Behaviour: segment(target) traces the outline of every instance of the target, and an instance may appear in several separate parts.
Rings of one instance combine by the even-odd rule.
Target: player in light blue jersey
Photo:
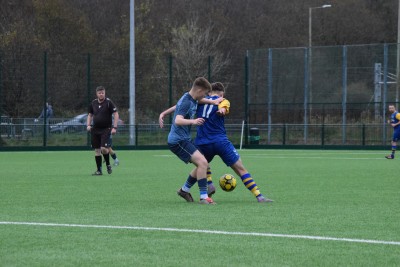
[[[223,98],[225,90],[222,83],[213,83],[210,95],[200,101],[197,110],[197,118],[204,118],[204,123],[200,126],[197,127],[197,135],[195,141],[195,143],[199,150],[203,153],[209,163],[217,155],[240,176],[243,183],[253,194],[256,198],[258,202],[272,202],[272,200],[264,197],[261,193],[257,185],[254,181],[252,177],[244,167],[239,155],[234,147],[227,137],[224,122],[224,116],[229,113],[230,105],[229,101]],[[212,182],[211,173],[211,169],[207,168],[208,194],[210,196],[215,193],[215,187]],[[175,106],[174,106],[160,114],[159,121],[161,129],[163,126],[163,118],[168,114],[175,110]],[[188,192],[196,181],[192,179],[190,181],[190,174],[184,189]]]
[[[196,166],[192,171],[184,185],[177,192],[179,196],[180,196],[189,202],[193,202],[193,198],[190,193],[190,187],[197,182],[200,190],[200,204],[216,204],[211,197],[208,196],[207,187],[207,180],[206,176],[208,163],[204,156],[199,151],[192,142],[190,131],[192,125],[201,125],[205,122],[203,118],[195,118],[198,100],[202,99],[208,94],[211,89],[211,85],[204,77],[199,77],[194,82],[191,89],[181,97],[176,106],[173,107],[167,110],[162,113],[168,114],[175,110],[173,117],[173,121],[170,132],[168,136],[168,145],[171,151],[187,164],[190,162]]]
[[[389,111],[391,114],[390,122],[389,120],[388,122],[393,128],[394,129],[392,139],[391,145],[392,147],[392,151],[390,155],[385,156],[385,158],[390,159],[394,159],[397,146],[397,141],[400,140],[400,113],[398,112],[393,104],[390,104],[388,107]]]
[[[257,185],[250,174],[246,169],[243,164],[238,153],[228,138],[226,134],[224,116],[229,114],[230,104],[228,100],[224,99],[218,106],[206,104],[199,104],[197,111],[197,118],[204,118],[205,122],[200,126],[197,127],[197,135],[195,139],[195,144],[200,151],[210,163],[217,154],[224,162],[228,166],[232,168],[241,179],[247,189],[251,191],[256,198],[258,202],[272,202],[272,200],[265,197],[261,194]],[[217,82],[212,84],[212,89],[211,93],[207,98],[211,100],[214,100],[220,97],[224,97],[225,89],[222,83]],[[208,183],[209,195],[215,194],[215,187],[212,183],[211,174],[211,170],[208,168]]]

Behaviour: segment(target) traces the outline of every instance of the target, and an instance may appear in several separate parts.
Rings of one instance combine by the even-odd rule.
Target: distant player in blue
[[[192,171],[184,185],[177,192],[179,196],[180,196],[189,202],[193,202],[193,199],[189,191],[191,186],[198,182],[200,193],[200,204],[216,204],[211,197],[208,196],[207,189],[207,172],[208,162],[195,146],[192,141],[190,132],[191,128],[191,125],[201,125],[205,122],[203,118],[195,118],[197,108],[198,100],[202,99],[208,94],[211,89],[211,85],[208,80],[202,77],[198,77],[194,82],[191,89],[181,97],[176,106],[172,107],[161,114],[168,114],[175,110],[173,117],[173,121],[170,132],[168,136],[168,143],[169,149],[183,161],[187,164],[190,162],[196,166]]]
[[[114,166],[118,166],[119,164],[119,158],[118,160],[116,152],[113,150],[112,146],[113,148],[112,141],[112,134],[110,134],[109,139],[109,153],[111,157],[114,161]],[[114,115],[113,117],[113,124],[114,122]],[[117,124],[118,126],[118,123]]]
[[[219,105],[199,104],[197,111],[197,118],[204,118],[205,122],[200,126],[197,127],[197,135],[195,139],[195,144],[200,151],[205,157],[209,163],[213,160],[213,158],[217,155],[223,160],[226,165],[232,168],[241,179],[247,189],[251,191],[256,198],[258,202],[272,202],[272,200],[264,197],[261,193],[257,185],[250,174],[245,168],[236,149],[227,137],[224,122],[224,116],[229,114],[230,104],[228,100],[224,99]],[[212,84],[212,90],[210,94],[207,98],[213,100],[224,96],[225,89],[222,83],[217,82]],[[209,196],[215,193],[215,188],[209,178]],[[211,176],[211,172],[209,169],[209,176]]]
[[[109,142],[109,153],[111,157],[114,161],[114,166],[118,166],[119,164],[119,158],[118,160],[117,155],[115,151],[113,150],[112,145],[112,136],[110,133]]]
[[[391,147],[392,145],[392,151],[390,155],[384,156],[388,159],[394,159],[397,146],[397,141],[400,140],[400,113],[396,110],[395,106],[391,104],[388,108],[391,115],[390,121],[388,121],[393,128],[394,130],[392,138]]]

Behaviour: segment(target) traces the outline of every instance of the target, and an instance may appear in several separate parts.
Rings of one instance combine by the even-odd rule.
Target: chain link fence
[[[212,82],[219,81],[226,85],[228,98],[232,105],[230,114],[226,120],[228,134],[235,145],[323,145],[387,146],[390,140],[391,128],[386,124],[388,102],[398,104],[398,44],[373,44],[367,45],[274,49],[261,49],[229,54],[229,64],[223,67],[214,65],[213,58],[208,57],[199,62],[195,73],[183,70],[181,64],[185,59],[175,58],[168,54],[142,54],[136,57],[135,126],[135,146],[165,146],[171,120],[167,118],[165,129],[158,128],[158,117],[160,112],[175,104],[182,94],[190,88],[192,81],[198,76],[204,76]],[[129,105],[129,56],[127,52],[117,51],[74,54],[14,49],[9,51],[0,51],[0,85],[1,147],[20,146],[90,146],[89,136],[82,127],[79,115],[84,115],[91,100],[95,98],[95,88],[99,85],[105,86],[107,94],[118,106],[122,125],[113,141],[116,146],[130,146]],[[38,118],[47,102],[53,106],[54,114],[51,118]]]
[[[263,144],[275,144],[274,136],[287,136],[289,142],[307,145],[327,144],[327,139],[332,140],[331,144],[344,145],[358,144],[363,145],[387,145],[390,140],[391,130],[387,123],[388,116],[387,107],[389,103],[398,104],[399,93],[397,80],[398,74],[398,44],[375,44],[367,45],[323,47],[279,49],[252,50],[247,52],[247,70],[248,112],[246,116],[250,127],[255,127],[254,124],[266,124],[267,128]],[[355,136],[362,140],[362,132],[366,133],[363,141],[355,141]],[[286,135],[275,132],[285,131]],[[371,133],[370,128],[375,128]]]

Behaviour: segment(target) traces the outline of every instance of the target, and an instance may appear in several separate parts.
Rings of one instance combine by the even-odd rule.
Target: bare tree
[[[172,54],[176,60],[175,65],[179,80],[188,85],[198,76],[202,76],[207,77],[208,69],[208,58],[211,57],[212,61],[212,74],[215,75],[219,73],[231,62],[229,53],[225,54],[218,49],[219,44],[224,39],[224,35],[220,32],[214,33],[214,26],[210,23],[207,25],[202,27],[199,23],[198,16],[193,17],[189,18],[186,24],[172,30]]]

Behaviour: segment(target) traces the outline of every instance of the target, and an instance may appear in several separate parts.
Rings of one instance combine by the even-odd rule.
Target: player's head
[[[207,79],[203,77],[200,77],[196,78],[192,86],[192,88],[191,90],[192,94],[191,94],[194,99],[198,100],[205,97],[211,90],[211,85]]]
[[[211,86],[212,86],[211,93],[214,94],[219,95],[217,96],[223,97],[225,93],[225,90],[224,85],[220,82],[214,82],[216,83],[212,83]]]
[[[388,108],[391,113],[394,113],[396,110],[396,108],[394,104],[389,104]]]
[[[98,86],[96,89],[96,95],[99,100],[104,100],[105,96],[105,90],[104,86]]]

